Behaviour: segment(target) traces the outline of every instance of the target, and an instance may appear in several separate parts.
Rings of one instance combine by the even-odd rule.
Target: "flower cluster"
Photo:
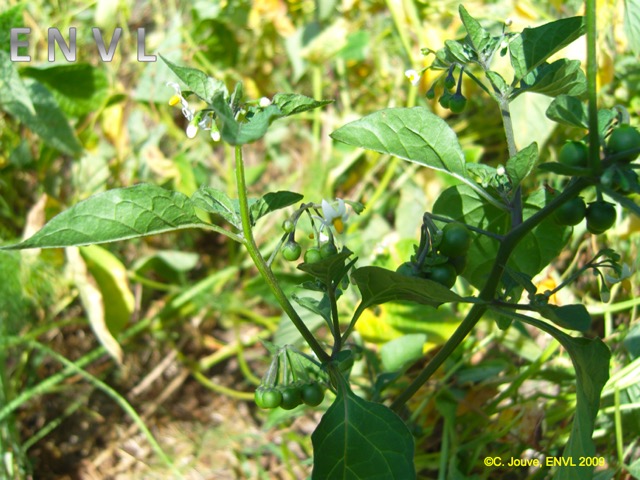
[[[199,129],[212,132],[210,134],[213,141],[217,142],[222,138],[214,120],[214,113],[211,111],[201,111],[197,113],[190,107],[188,102],[182,94],[180,86],[174,82],[167,82],[167,86],[172,87],[176,93],[169,99],[169,105],[174,106],[181,104],[182,113],[189,123],[186,130],[187,137],[191,139],[195,137]]]

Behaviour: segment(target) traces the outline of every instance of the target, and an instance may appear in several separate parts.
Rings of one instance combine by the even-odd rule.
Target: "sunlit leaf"
[[[90,197],[78,203],[51,219],[43,228],[30,238],[18,244],[0,247],[4,249],[48,248],[85,245],[110,242],[183,229],[208,226],[197,217],[192,203],[185,195],[156,186],[147,184],[141,184],[131,187],[110,190]]]
[[[514,82],[520,81],[527,75],[551,56],[580,37],[585,31],[583,17],[571,17],[552,22],[533,28],[526,28],[512,39],[509,45],[511,63],[515,71],[515,77]]]

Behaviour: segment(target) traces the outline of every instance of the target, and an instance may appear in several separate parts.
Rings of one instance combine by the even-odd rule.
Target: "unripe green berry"
[[[290,241],[283,247],[282,254],[285,259],[289,261],[297,261],[301,254],[301,248],[299,244],[295,242]]]
[[[286,233],[290,233],[294,231],[295,227],[295,225],[293,221],[289,219],[286,219],[282,224],[282,228]]]
[[[321,253],[319,249],[315,247],[311,247],[305,252],[304,259],[305,263],[310,263],[308,264],[316,263],[322,259],[322,257]]]
[[[461,113],[465,109],[467,100],[465,96],[459,93],[455,93],[450,99],[449,104],[449,109],[454,113]]]

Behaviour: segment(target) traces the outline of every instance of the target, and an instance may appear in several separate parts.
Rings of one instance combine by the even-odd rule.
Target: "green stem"
[[[502,118],[502,122],[504,127],[508,151],[509,158],[513,158],[518,152],[515,139],[509,104],[509,100],[506,95],[500,94],[498,97],[498,101]],[[514,196],[511,202],[511,223],[512,229],[522,223],[522,216],[523,212],[522,201],[522,193],[519,185],[514,193]]]
[[[589,166],[594,172],[598,172],[601,168],[600,153],[600,141],[598,129],[597,94],[597,73],[596,42],[597,38],[596,21],[596,0],[586,0],[586,22],[587,62],[587,80],[589,139]]]
[[[235,149],[236,169],[236,179],[240,213],[244,238],[243,242],[256,267],[283,309],[300,333],[304,339],[322,363],[327,363],[330,359],[329,355],[324,351],[318,342],[299,316],[281,288],[275,276],[260,253],[253,236],[248,201],[241,145],[237,145]]]
[[[331,307],[331,315],[333,322],[333,328],[334,344],[332,350],[332,357],[335,357],[340,351],[342,347],[342,341],[340,331],[339,316],[337,306],[337,301],[335,293],[335,288],[332,281],[328,286],[327,292],[329,300]]]

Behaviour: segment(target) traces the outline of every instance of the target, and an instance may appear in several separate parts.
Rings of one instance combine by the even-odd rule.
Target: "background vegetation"
[[[146,53],[158,52],[174,62],[202,69],[229,84],[241,79],[251,99],[291,91],[336,102],[301,119],[279,121],[263,140],[244,149],[253,192],[283,189],[304,193],[306,201],[342,197],[360,201],[368,208],[349,222],[346,234],[361,263],[401,264],[418,238],[421,218],[450,180],[435,173],[384,156],[332,144],[328,133],[349,121],[383,107],[427,105],[447,119],[459,135],[468,160],[498,165],[508,158],[497,110],[471,83],[463,87],[469,106],[456,116],[423,97],[435,77],[428,71],[415,88],[405,79],[404,70],[429,65],[420,48],[437,49],[460,32],[456,1],[335,1],[57,1],[34,0],[15,12],[20,25],[30,27],[30,62],[6,67],[7,38],[3,27],[0,104],[0,242],[9,243],[32,234],[55,214],[97,192],[146,181],[191,195],[202,183],[233,192],[232,153],[203,135],[188,141],[181,111],[168,105],[174,75],[161,63],[137,62],[137,28],[146,31]],[[0,478],[175,478],[177,472],[187,478],[305,478],[310,470],[310,435],[329,400],[316,409],[262,412],[253,404],[253,391],[270,360],[261,338],[282,344],[299,340],[240,249],[217,234],[196,231],[183,232],[88,248],[0,254]],[[484,467],[485,456],[520,459],[559,456],[568,436],[576,396],[570,360],[550,337],[515,326],[503,332],[487,317],[411,405],[420,478],[527,478],[545,478],[549,470]],[[559,283],[572,264],[583,262],[605,245],[617,250],[635,274],[612,290],[610,303],[601,304],[597,279],[591,276],[556,295],[558,304],[581,300],[596,317],[590,335],[602,337],[613,351],[612,376],[604,391],[595,435],[599,457],[606,459],[598,478],[640,478],[640,323],[638,319],[638,219],[620,215],[617,226],[605,236],[586,236],[583,225],[574,230],[570,251],[535,280],[543,291]],[[601,2],[599,18],[600,100],[603,106],[626,105],[636,126],[640,108],[637,17],[626,15],[622,2]],[[371,362],[395,370],[376,354],[384,344],[405,333],[426,333],[425,357],[453,331],[462,313],[445,306],[428,319],[413,307],[385,305],[364,315],[357,326],[364,360],[356,363],[352,377],[367,397]],[[539,141],[543,159],[554,160],[564,139],[579,139],[585,132],[559,127],[545,118],[545,97],[523,95],[512,107],[518,144]],[[465,2],[468,11],[489,25],[511,17],[514,29],[580,13],[581,1],[516,2]],[[57,50],[57,64],[47,63],[47,28],[78,29],[78,62],[67,64]],[[100,61],[90,27],[100,27],[108,43],[116,26],[125,30],[111,62]],[[256,237],[265,250],[276,247],[284,212],[261,222]],[[303,276],[279,257],[273,267],[292,292]],[[559,178],[550,175],[525,185],[526,189],[562,188]],[[580,60],[585,56],[581,40],[562,54]],[[21,103],[27,97],[37,107],[35,116]],[[110,343],[106,328],[119,333],[117,344]],[[459,281],[455,289],[468,294],[471,287]]]

